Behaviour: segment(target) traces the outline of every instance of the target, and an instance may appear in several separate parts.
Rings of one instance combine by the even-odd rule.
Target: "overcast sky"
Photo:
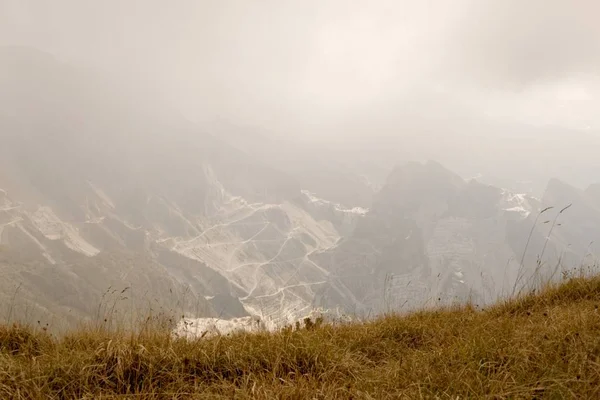
[[[381,110],[410,109],[415,98],[434,96],[490,117],[541,125],[550,124],[581,129],[600,130],[600,0],[397,0],[359,1],[343,0],[180,0],[176,1],[138,0],[0,0],[0,45],[29,45],[52,53],[62,60],[140,79],[145,84],[152,85],[193,120],[204,121],[221,117],[238,123],[258,125],[276,132],[309,135],[339,134],[340,122],[359,118],[365,120],[381,118]],[[427,112],[427,102],[421,102],[421,112]]]

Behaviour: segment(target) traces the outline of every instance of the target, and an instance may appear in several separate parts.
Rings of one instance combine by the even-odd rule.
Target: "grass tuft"
[[[32,328],[15,323],[10,326],[0,326],[0,352],[11,355],[31,355],[35,356],[41,354],[42,349],[48,345],[50,341],[50,337],[45,333],[34,332]]]
[[[600,277],[572,277],[559,284],[547,285],[543,290],[500,303],[481,312],[469,305],[414,313],[406,316],[387,315],[370,322],[333,326],[316,321],[272,333],[241,334],[192,340],[174,338],[167,326],[134,331],[82,328],[61,337],[53,337],[43,330],[14,325],[0,327],[0,398],[31,399],[118,399],[273,398],[296,399],[475,398],[600,398]]]

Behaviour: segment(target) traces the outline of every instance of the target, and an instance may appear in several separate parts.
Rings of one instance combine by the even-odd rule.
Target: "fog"
[[[223,118],[270,129],[273,133],[307,135],[339,134],[337,123],[354,116],[377,118],[382,103],[406,107],[414,93],[441,94],[455,102],[489,115],[543,125],[550,124],[586,129],[598,128],[600,52],[600,28],[594,17],[600,14],[600,3],[593,0],[478,1],[474,0],[428,1],[257,1],[129,1],[1,0],[0,5],[0,40],[3,45],[26,45],[46,50],[65,60],[132,77],[156,87],[192,120],[202,121]]]
[[[0,0],[0,243],[10,250],[0,253],[0,268],[24,268],[5,281],[0,293],[14,293],[6,284],[28,277],[30,265],[58,266],[32,275],[27,291],[33,297],[40,287],[51,297],[38,303],[72,307],[89,291],[88,304],[94,304],[111,282],[148,277],[144,284],[165,299],[169,276],[182,293],[190,282],[208,309],[228,307],[229,316],[261,315],[265,298],[274,322],[300,317],[321,297],[325,306],[376,307],[390,274],[397,277],[394,287],[409,300],[427,293],[429,300],[475,290],[494,299],[502,288],[485,285],[517,279],[524,262],[536,267],[538,253],[578,263],[592,253],[585,245],[600,242],[600,112],[600,2],[596,0],[362,0],[176,0]],[[536,219],[537,211],[567,209],[556,227]],[[53,295],[70,286],[83,289],[65,301]],[[531,241],[530,261],[523,256]]]
[[[596,157],[600,143],[600,26],[594,19],[600,12],[600,3],[594,0],[513,0],[363,1],[321,0],[299,1],[183,1],[172,2],[154,1],[0,0],[0,45],[27,46],[46,51],[67,64],[95,70],[140,88],[212,134],[256,135],[313,143],[346,152],[345,160],[362,158],[379,164],[382,180],[395,164],[412,159],[435,159],[464,176],[481,175],[492,184],[508,184],[518,179],[533,181],[540,195],[549,179],[555,176],[582,188],[597,180],[600,164]],[[283,158],[297,157],[302,165],[314,162],[305,158],[316,151],[306,147],[301,154],[286,154]],[[278,147],[259,152],[262,158],[272,159]]]

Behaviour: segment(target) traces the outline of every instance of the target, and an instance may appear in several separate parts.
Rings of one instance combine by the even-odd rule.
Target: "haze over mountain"
[[[96,316],[108,290],[124,313],[151,304],[192,317],[259,318],[269,327],[290,323],[321,307],[349,314],[364,315],[472,299],[481,305],[534,282],[533,275],[556,276],[570,267],[596,263],[600,238],[600,126],[596,110],[600,109],[600,31],[590,16],[600,11],[596,2],[580,0],[577,8],[565,2],[439,2],[434,6],[408,2],[352,3],[331,1],[244,3],[180,2],[168,8],[159,2],[36,2],[0,0],[0,240],[1,302],[10,310],[17,298],[28,311],[24,318],[70,325]]]

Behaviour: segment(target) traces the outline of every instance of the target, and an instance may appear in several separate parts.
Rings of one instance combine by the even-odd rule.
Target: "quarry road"
[[[236,225],[241,225],[239,226],[248,225],[254,225],[258,223],[254,223],[238,224],[238,223],[252,216],[258,212],[266,209],[271,208],[270,204],[269,206],[265,206],[253,208],[251,208],[250,212],[242,217],[232,221],[223,222],[212,226],[208,228],[202,232],[198,235],[188,240],[180,242],[181,245],[190,244],[190,247],[192,247],[194,242],[213,230],[220,227],[228,227]]]
[[[21,208],[21,205],[16,205],[18,206],[11,206],[3,208],[0,208],[0,212],[7,212],[12,210],[16,210]]]
[[[15,220],[2,224],[0,224],[1,229],[2,228],[4,227],[13,225],[22,221],[24,220],[20,217]]]
[[[240,241],[237,247],[232,251],[228,264],[228,271],[230,271],[233,260],[239,250],[243,245],[251,242],[258,236],[262,233],[269,227],[271,223],[265,220],[265,224],[263,228],[258,232],[250,238],[241,242]]]
[[[275,256],[268,260],[264,262],[260,263],[253,263],[257,265],[254,272],[253,278],[254,280],[254,285],[250,291],[248,295],[239,300],[245,300],[252,296],[252,294],[257,288],[259,283],[258,278],[258,272],[261,267],[268,264],[272,262],[279,257],[283,250],[287,244],[294,236],[295,231],[299,228],[295,228],[289,232],[287,237],[284,241],[278,252]]]
[[[279,294],[283,291],[289,289],[297,287],[303,287],[315,285],[324,284],[328,282],[326,281],[318,281],[320,282],[315,282],[305,283],[293,285],[285,286],[280,288],[275,292],[270,294],[257,296],[254,297],[255,299],[269,297],[275,296]]]

